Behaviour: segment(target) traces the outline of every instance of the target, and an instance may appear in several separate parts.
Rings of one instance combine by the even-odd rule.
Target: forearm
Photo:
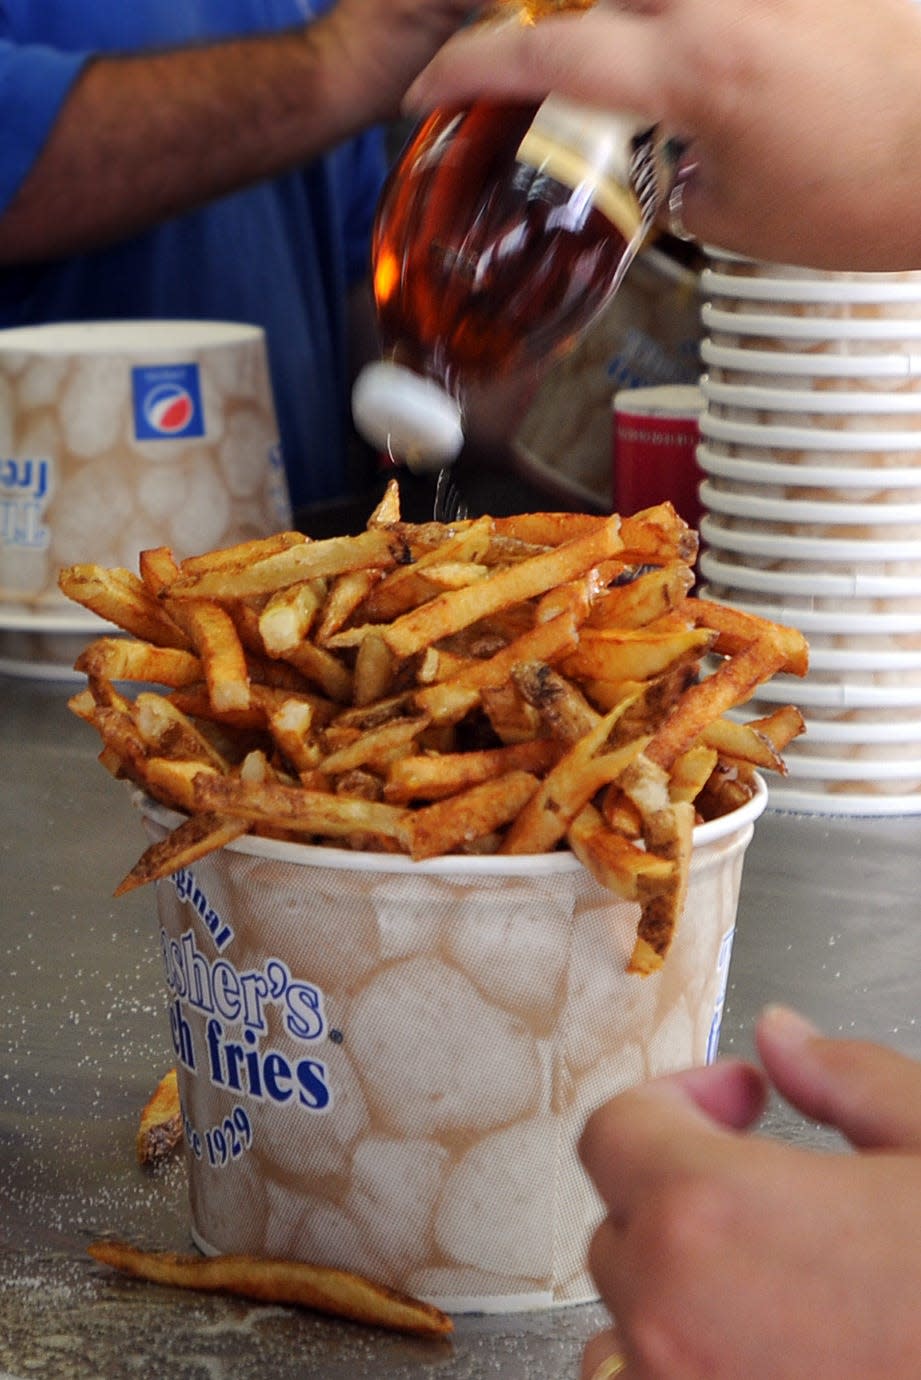
[[[300,165],[385,113],[374,106],[374,95],[349,85],[348,60],[335,24],[321,21],[304,29],[149,55],[100,58],[89,63],[72,88],[43,151],[0,222],[0,263],[36,261],[105,244],[251,183]]]

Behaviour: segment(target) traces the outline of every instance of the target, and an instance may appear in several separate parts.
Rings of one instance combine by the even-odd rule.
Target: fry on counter
[[[139,1166],[150,1168],[155,1167],[170,1157],[181,1143],[183,1132],[182,1116],[178,1086],[177,1071],[173,1067],[158,1083],[152,1095],[142,1110],[136,1137],[136,1156]]]
[[[454,1331],[451,1317],[432,1305],[376,1283],[360,1275],[338,1269],[302,1262],[236,1254],[208,1257],[164,1251],[148,1251],[115,1240],[101,1240],[87,1247],[94,1260],[132,1277],[160,1285],[216,1293],[226,1293],[268,1303],[299,1306],[363,1324],[429,1337],[443,1337]]]
[[[362,533],[313,541],[295,532],[177,561],[163,548],[141,554],[138,577],[81,564],[61,571],[61,590],[128,634],[93,641],[75,663],[88,682],[69,705],[101,735],[103,765],[188,819],[148,849],[118,888],[120,892],[167,876],[246,832],[309,844],[402,853],[418,860],[457,852],[525,854],[570,847],[601,884],[641,906],[631,970],[645,975],[662,966],[684,904],[694,824],[732,811],[751,797],[756,770],[785,771],[782,750],[804,725],[792,705],[746,725],[738,711],[762,683],[778,673],[805,675],[809,649],[798,631],[691,596],[697,537],[667,503],[625,518],[551,513],[413,524],[401,521],[398,488],[393,482]]]

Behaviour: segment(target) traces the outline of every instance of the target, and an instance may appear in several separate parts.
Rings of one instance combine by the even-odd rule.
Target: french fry
[[[359,735],[356,741],[326,755],[323,761],[323,772],[328,775],[335,775],[368,765],[384,772],[393,759],[407,753],[410,746],[427,725],[428,720],[424,715],[417,718],[405,718],[392,721]]]
[[[382,570],[367,567],[339,575],[332,581],[321,611],[316,639],[321,646],[325,646],[329,640],[346,622],[367,597],[382,577]]]
[[[619,519],[609,519],[596,530],[519,564],[498,571],[472,586],[441,594],[418,609],[404,615],[384,631],[384,637],[396,656],[405,658],[433,642],[460,630],[511,603],[519,602],[543,593],[553,586],[575,578],[620,550]]]
[[[123,568],[110,569],[92,564],[77,564],[62,569],[58,578],[59,587],[65,595],[136,638],[163,646],[189,650],[190,643],[185,633],[177,626],[135,573]]]
[[[189,685],[203,678],[203,670],[200,659],[193,653],[169,646],[158,646],[139,641],[117,638],[103,637],[91,643],[76,660],[74,668],[92,678],[107,680],[151,683],[175,687]]]
[[[572,820],[597,791],[617,778],[643,749],[648,740],[637,739],[611,754],[605,754],[605,766],[598,772],[596,760],[624,712],[625,704],[608,713],[571,745],[568,750],[543,778],[538,789],[518,815],[507,834],[501,851],[508,854],[539,853],[552,850],[564,835]]]
[[[210,813],[199,813],[186,820],[169,833],[165,838],[150,845],[115,890],[114,896],[119,897],[138,887],[167,877],[231,842],[247,831],[248,825],[246,819],[230,818]]]
[[[628,971],[646,977],[662,968],[672,943],[686,900],[690,862],[693,845],[694,807],[689,801],[674,803],[668,810],[655,812],[645,820],[644,841],[648,851],[673,863],[665,885],[658,879],[641,878],[638,886],[641,912],[635,944],[628,966]]]
[[[700,741],[704,746],[714,749],[715,754],[723,758],[742,760],[755,766],[782,774],[787,772],[782,758],[769,737],[752,724],[745,724],[725,718],[721,718],[710,722],[700,734]]]
[[[392,761],[388,765],[384,796],[390,803],[405,804],[420,800],[432,801],[457,794],[483,782],[518,770],[533,774],[541,774],[559,758],[562,746],[548,739],[533,738],[526,741],[497,748],[466,752],[405,756]]]
[[[693,584],[693,573],[683,562],[672,562],[667,565],[653,569],[625,584],[606,589],[598,595],[587,618],[588,627],[626,629],[645,626],[667,613],[681,607]]]
[[[387,482],[385,489],[378,503],[370,515],[367,523],[367,527],[386,527],[399,521],[401,514],[401,502],[398,482],[395,477],[391,477]]]
[[[405,549],[402,539],[389,528],[372,528],[351,538],[335,537],[313,542],[304,540],[252,562],[227,562],[216,567],[190,572],[187,563],[182,564],[183,576],[170,587],[170,598],[187,599],[241,596],[272,593],[289,585],[320,577],[327,578],[371,566],[387,569],[402,560]]]
[[[419,691],[415,697],[418,708],[440,722],[455,721],[476,704],[482,689],[495,689],[507,682],[514,667],[523,661],[534,660],[554,661],[578,644],[578,629],[572,614],[564,613],[547,623],[535,627],[486,660],[475,662],[465,667],[450,679]]]
[[[270,656],[278,656],[295,649],[307,636],[322,606],[325,595],[324,583],[319,580],[308,580],[291,585],[270,596],[258,616],[258,628],[263,648]]]
[[[178,1086],[177,1070],[173,1067],[159,1081],[152,1095],[142,1110],[136,1135],[136,1160],[142,1168],[155,1168],[169,1158],[181,1143],[183,1132],[182,1114]]]
[[[442,1337],[454,1330],[451,1318],[434,1306],[378,1284],[362,1276],[330,1267],[304,1262],[233,1254],[206,1257],[170,1252],[146,1251],[123,1242],[103,1240],[92,1243],[87,1249],[94,1260],[137,1279],[170,1287],[234,1295],[280,1305],[295,1305],[368,1325],[429,1337]]]
[[[179,567],[170,548],[163,546],[155,548],[149,548],[141,551],[138,559],[140,577],[150,595],[158,599],[161,591],[169,586],[179,574]]]
[[[453,852],[493,832],[517,816],[538,786],[538,779],[526,771],[512,771],[410,813],[408,818],[409,850],[413,858],[419,860]]]
[[[450,530],[438,544],[431,545],[411,563],[386,573],[380,582],[371,592],[361,610],[363,625],[332,638],[331,646],[358,645],[373,625],[391,621],[429,597],[433,587],[425,577],[430,567],[446,564],[479,563],[488,551],[492,533],[492,519],[484,518],[469,524],[460,531]]]
[[[749,721],[749,727],[767,739],[779,754],[796,737],[804,731],[805,727],[803,716],[799,709],[791,705],[779,707],[768,716]]]
[[[605,681],[644,680],[651,679],[682,660],[696,662],[713,643],[713,633],[707,629],[683,629],[676,631],[651,632],[647,629],[614,630],[584,628],[580,637],[578,647],[562,664],[562,671],[575,678]]]
[[[203,600],[188,602],[181,610],[182,624],[187,631],[199,656],[212,703],[217,711],[245,710],[250,704],[249,676],[245,654],[235,625],[229,614],[216,603]]]
[[[391,805],[352,799],[270,782],[261,784],[242,781],[238,778],[200,773],[195,776],[193,786],[194,809],[214,812],[308,837],[343,838],[354,832],[399,841],[406,839],[408,818],[406,811]]]
[[[526,701],[537,711],[541,721],[552,736],[566,743],[573,743],[596,727],[601,716],[576,686],[546,663],[534,661],[517,664],[512,671],[512,679]]]
[[[718,762],[719,754],[716,748],[701,742],[677,758],[671,770],[669,784],[669,793],[672,800],[693,802],[704,788]]]
[[[393,655],[383,638],[374,632],[363,639],[356,653],[352,685],[352,697],[355,704],[360,706],[370,704],[384,697],[390,689],[394,676],[395,663]]]
[[[651,885],[661,885],[669,880],[673,865],[671,861],[658,857],[612,829],[597,809],[587,804],[573,820],[567,831],[567,840],[574,853],[602,886],[631,903],[641,900],[641,883],[645,882],[646,890]]]
[[[141,553],[139,575],[76,566],[63,582],[78,598],[109,599],[129,637],[97,638],[77,661],[88,687],[71,698],[71,710],[100,733],[102,765],[186,818],[139,859],[118,892],[164,877],[246,832],[305,843],[404,854],[420,859],[453,852],[524,854],[569,847],[603,885],[640,907],[631,971],[656,972],[668,954],[684,904],[694,819],[710,819],[752,798],[758,770],[784,771],[783,749],[805,727],[799,711],[788,706],[747,724],[738,712],[765,679],[778,672],[804,674],[809,656],[800,633],[710,601],[689,598],[696,538],[668,503],[628,517],[546,513],[445,523],[402,521],[397,485],[390,484],[359,534],[314,541],[290,532],[179,561],[164,546]]]
[[[194,721],[166,697],[152,692],[141,692],[135,699],[135,717],[139,733],[152,754],[208,763],[218,770],[228,771],[231,765]]]
[[[800,676],[805,675],[808,669],[808,646],[802,634],[796,629],[773,623],[766,629],[763,621],[744,611],[703,599],[689,601],[688,612],[700,626],[710,628],[718,634],[714,651],[732,656],[751,646],[769,641],[784,656],[777,669]]]
[[[222,570],[232,571],[240,569],[296,546],[304,545],[309,539],[302,532],[284,531],[262,538],[250,539],[227,547],[184,558],[179,564],[184,577]]]

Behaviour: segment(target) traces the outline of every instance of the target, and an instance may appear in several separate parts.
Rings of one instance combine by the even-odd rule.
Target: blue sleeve
[[[387,169],[384,130],[374,128],[352,141],[351,149],[352,163],[349,200],[343,234],[345,247],[347,282],[351,286],[368,277],[370,235],[378,199]]]
[[[41,45],[22,45],[0,39],[0,212],[5,210],[38,157],[70,88],[82,67],[92,55],[88,53],[65,52]]]

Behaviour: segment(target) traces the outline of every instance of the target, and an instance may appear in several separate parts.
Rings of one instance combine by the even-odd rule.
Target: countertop
[[[96,763],[96,734],[66,711],[67,683],[0,675],[0,871],[3,901],[0,968],[0,1368],[18,1377],[101,1380],[168,1375],[171,1380],[250,1380],[313,1376],[328,1380],[480,1380],[566,1380],[577,1375],[582,1342],[605,1318],[594,1304],[508,1317],[460,1317],[450,1343],[429,1343],[360,1328],[302,1312],[157,1288],[115,1277],[86,1256],[87,1243],[107,1233],[152,1246],[188,1249],[184,1168],[178,1159],[156,1177],[140,1172],[133,1159],[136,1118],[159,1076],[172,1062],[152,894],[142,890],[113,901],[111,891],[145,844],[125,790]],[[921,1057],[921,928],[917,916],[921,868],[921,818],[858,819],[789,815],[769,809],[757,825],[746,859],[722,1040],[723,1053],[748,1055],[754,1018],[764,1002],[781,999],[797,1005],[827,1031],[881,1039]],[[835,1137],[775,1104],[766,1115],[763,1132],[820,1148]]]

